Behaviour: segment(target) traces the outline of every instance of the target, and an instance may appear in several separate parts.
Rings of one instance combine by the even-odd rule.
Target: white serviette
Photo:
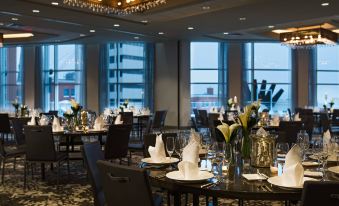
[[[95,121],[93,128],[96,130],[102,130],[104,126],[105,122],[104,124],[104,120],[102,116],[100,116],[96,118]]]
[[[285,164],[283,169],[283,173],[281,177],[282,179],[282,184],[285,186],[289,186],[293,187],[296,186],[300,186],[303,184],[304,170],[301,162],[300,151],[301,150],[299,146],[298,145],[294,145],[287,154],[285,160]]]
[[[283,121],[290,121],[290,118],[288,114],[287,114],[283,117]]]
[[[29,125],[34,126],[36,125],[35,117],[34,113],[31,117],[31,118],[30,122],[26,123]]]
[[[182,160],[178,165],[179,170],[184,179],[194,179],[199,177],[199,168],[198,164],[199,156],[199,143],[195,141],[193,141],[190,143],[183,149]]]
[[[301,121],[301,117],[300,119],[299,114],[300,113],[295,114],[294,119],[294,121]]]
[[[39,121],[39,123],[41,126],[45,126],[49,124],[48,123],[49,121],[47,116],[43,115],[42,115]]]
[[[323,145],[325,148],[325,145],[328,146],[331,144],[331,134],[329,130],[328,129],[325,133],[324,131],[323,138]]]
[[[151,159],[154,163],[159,163],[163,162],[166,158],[165,147],[162,137],[162,134],[156,136],[156,142],[154,148],[153,146],[149,146],[148,151],[150,155]]]
[[[225,112],[224,106],[221,107],[219,112],[222,114],[226,113]]]
[[[114,122],[115,125],[118,125],[123,124],[123,121],[121,121],[121,115],[119,114],[116,118]]]
[[[272,126],[279,126],[280,122],[280,118],[279,115],[275,115],[272,120]]]
[[[219,121],[223,121],[224,119],[223,114],[225,113],[220,112],[219,115],[218,119]]]
[[[58,118],[54,116],[53,119],[52,127],[53,131],[62,131],[63,130],[60,124],[60,122]]]

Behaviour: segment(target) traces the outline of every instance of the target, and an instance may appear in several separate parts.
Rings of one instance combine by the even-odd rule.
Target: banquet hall
[[[339,205],[339,2],[334,0],[74,0],[0,0],[0,206],[43,205],[88,206],[182,206],[222,206],[227,205],[252,206],[288,206]]]

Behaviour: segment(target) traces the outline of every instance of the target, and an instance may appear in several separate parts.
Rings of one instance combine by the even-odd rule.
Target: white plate
[[[303,187],[303,185],[295,186],[289,186],[282,183],[282,177],[280,176],[276,176],[274,177],[270,177],[267,181],[271,184],[282,188],[291,189],[302,189]],[[304,177],[303,180],[303,182],[308,181],[316,181],[318,180],[308,177]]]
[[[337,159],[336,155],[330,155],[327,159],[328,162],[336,162],[337,160]],[[317,160],[317,157],[313,155],[309,156],[311,159]]]
[[[323,176],[322,172],[317,171],[305,170],[304,172],[304,176],[313,177],[322,177]]]
[[[246,179],[250,181],[259,180],[264,180],[268,179],[258,174],[242,174],[242,176]]]
[[[108,130],[104,129],[90,129],[87,131],[92,132],[104,132]]]
[[[179,162],[179,159],[177,158],[171,157],[173,158],[167,157],[166,158],[163,162],[155,162],[150,158],[143,158],[141,161],[148,164],[158,165],[162,165],[171,164]]]
[[[318,162],[310,161],[309,161],[302,162],[302,165],[305,166],[317,166],[320,164]]]
[[[181,173],[179,172],[181,171],[174,171],[166,174],[166,177],[173,180],[185,182],[196,183],[203,182],[214,177],[215,176],[211,173],[206,171],[199,171],[199,177],[190,179],[185,179]]]
[[[332,172],[336,174],[339,174],[339,166],[332,166],[334,167],[330,167],[329,166],[328,171]]]

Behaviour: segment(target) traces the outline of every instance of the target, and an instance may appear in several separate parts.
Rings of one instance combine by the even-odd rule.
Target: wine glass
[[[223,175],[225,175],[225,180],[229,178],[226,178],[228,175],[230,165],[232,161],[233,152],[232,149],[232,145],[230,143],[226,143],[224,146],[224,160],[222,170]]]
[[[300,133],[298,133],[297,139],[297,143],[301,149],[301,154],[302,160],[306,159],[306,153],[307,149],[309,149],[310,142],[309,141],[309,137],[306,131],[305,130],[301,130],[303,131],[300,131]]]
[[[282,142],[278,142],[276,145],[276,149],[277,159],[280,160],[285,160],[286,154],[288,153],[289,149],[289,144],[287,143]]]
[[[166,150],[170,157],[171,160],[171,157],[175,149],[175,142],[174,137],[167,137],[166,142]]]
[[[312,150],[313,150],[313,154],[317,159],[320,165],[321,165],[321,169],[323,178],[322,180],[324,180],[325,174],[325,168],[327,161],[327,159],[329,155],[328,150],[328,148],[326,144],[324,145],[322,140],[321,139],[314,142]]]
[[[222,167],[225,157],[225,143],[223,142],[215,142],[212,146],[212,150],[211,148],[212,154],[213,156],[211,160],[212,160],[212,164],[213,172],[217,177],[217,178],[220,182],[222,179]]]
[[[184,148],[186,144],[185,143],[185,138],[181,137],[183,136],[178,135],[178,137],[175,142],[175,153],[179,156],[180,160],[182,157],[182,153]]]

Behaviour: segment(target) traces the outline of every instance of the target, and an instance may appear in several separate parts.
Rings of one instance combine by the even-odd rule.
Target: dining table
[[[167,191],[173,196],[174,206],[181,206],[181,196],[184,194],[193,194],[193,206],[197,206],[200,205],[200,196],[206,196],[206,205],[208,205],[209,196],[211,199],[212,197],[213,205],[218,205],[217,200],[219,198],[237,199],[240,206],[244,205],[244,200],[265,200],[284,201],[286,206],[291,202],[301,201],[302,189],[296,189],[284,188],[272,185],[266,180],[248,180],[243,177],[242,174],[249,173],[260,174],[269,177],[277,176],[277,173],[272,173],[270,168],[260,168],[247,165],[243,167],[242,160],[230,165],[228,175],[224,177],[224,181],[216,181],[216,178],[212,178],[204,182],[197,183],[193,183],[182,181],[173,180],[166,177],[167,173],[177,169],[175,165],[168,167],[160,167],[144,166],[149,172],[150,181],[152,186],[161,188]],[[339,181],[339,176],[328,174],[328,180],[333,181]],[[202,160],[202,163],[207,160]]]

